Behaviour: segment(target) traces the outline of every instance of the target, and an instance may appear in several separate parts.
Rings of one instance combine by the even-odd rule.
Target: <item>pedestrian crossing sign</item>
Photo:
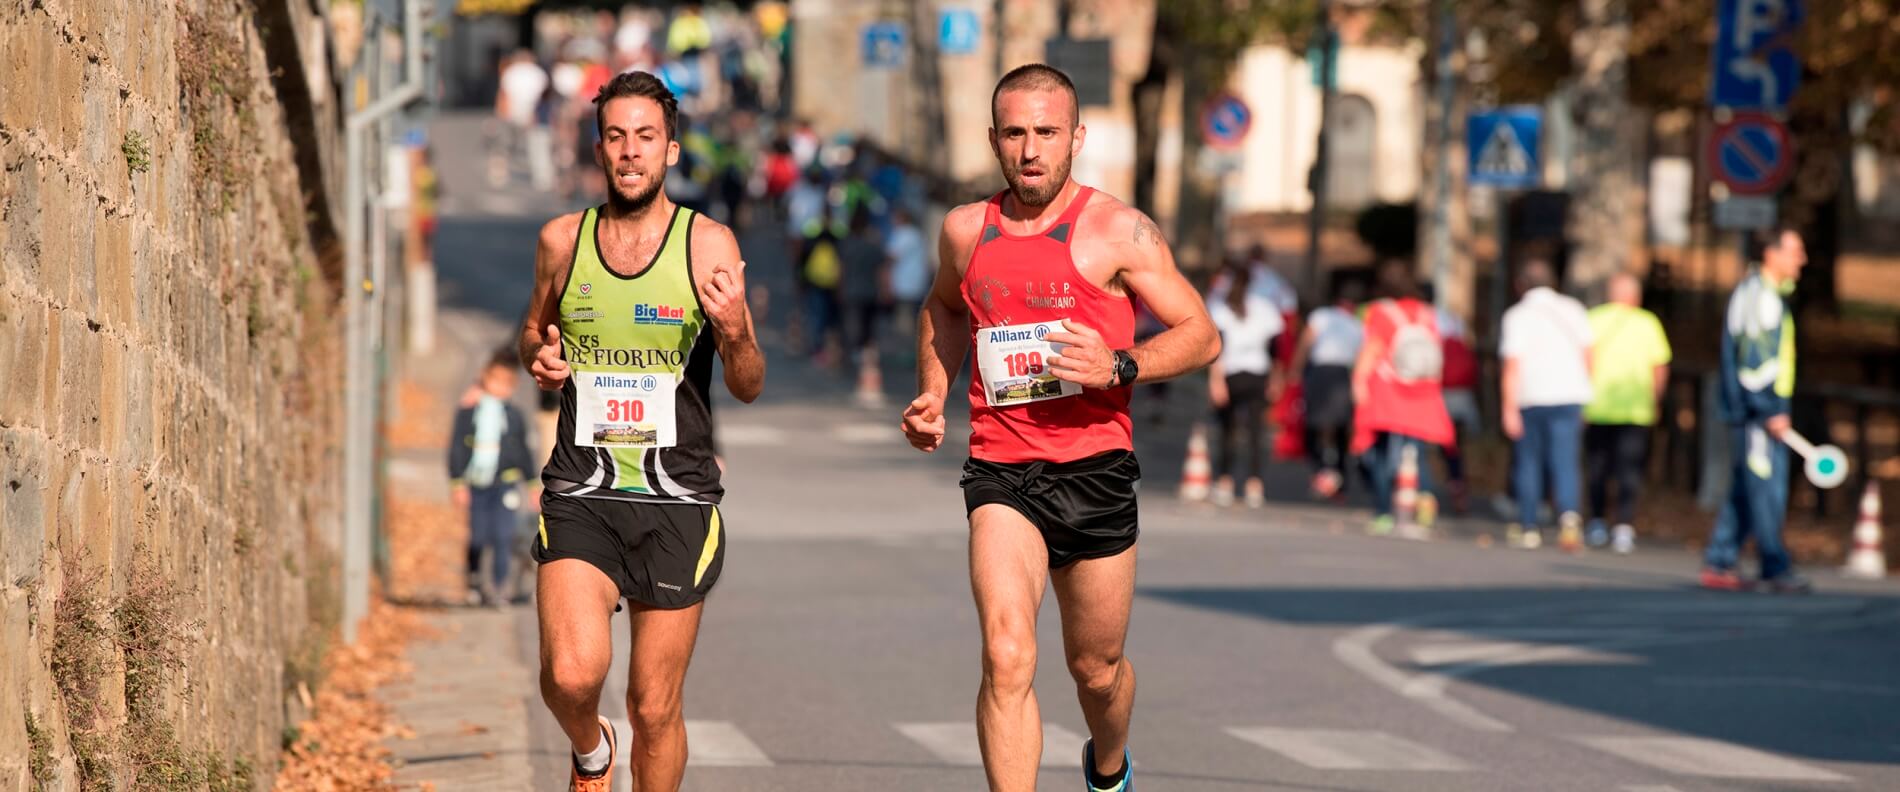
[[[1467,140],[1469,156],[1469,182],[1474,186],[1486,186],[1510,189],[1535,189],[1540,181],[1539,141],[1541,128],[1541,111],[1534,107],[1511,107],[1471,114],[1467,123]]]

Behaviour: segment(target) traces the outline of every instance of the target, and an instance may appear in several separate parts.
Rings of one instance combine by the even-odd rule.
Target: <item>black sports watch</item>
[[[1139,373],[1137,363],[1129,352],[1125,350],[1114,350],[1114,362],[1113,379],[1109,387],[1116,387],[1131,384],[1136,381]]]

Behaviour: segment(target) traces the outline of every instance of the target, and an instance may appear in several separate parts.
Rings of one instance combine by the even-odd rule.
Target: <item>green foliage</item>
[[[136,173],[142,173],[148,171],[151,165],[149,145],[140,132],[135,130],[126,132],[121,146],[121,150],[131,172]]]
[[[25,713],[25,726],[29,747],[29,780],[33,782],[35,790],[44,790],[56,777],[56,770],[51,755],[51,736],[41,728],[31,711]]]
[[[1807,21],[1792,43],[1803,62],[1803,80],[1790,109],[1791,113],[1830,115],[1857,101],[1870,102],[1873,112],[1862,139],[1888,152],[1900,152],[1900,93],[1891,89],[1900,83],[1900,25],[1895,25],[1893,4],[1885,0],[1807,0]],[[1483,87],[1498,102],[1539,101],[1561,85],[1576,69],[1570,43],[1583,20],[1579,0],[1461,0],[1457,5],[1461,30],[1476,32],[1485,44]],[[1705,105],[1716,26],[1716,0],[1623,0],[1629,17],[1628,68],[1631,101],[1654,110],[1683,109],[1699,110]]]
[[[102,589],[103,571],[87,562],[83,554],[69,554],[62,563],[66,578],[55,606],[51,672],[60,695],[78,769],[81,789],[109,789],[115,772],[114,753],[102,722],[105,715],[101,700],[101,682],[118,667],[118,653],[110,618],[112,609]]]

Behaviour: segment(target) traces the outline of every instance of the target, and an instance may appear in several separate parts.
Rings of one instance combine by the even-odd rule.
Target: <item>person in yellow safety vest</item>
[[[669,54],[680,57],[689,57],[711,46],[713,37],[711,27],[702,14],[697,4],[690,4],[681,8],[669,26],[666,41]]]
[[[1776,593],[1807,593],[1812,584],[1795,570],[1781,536],[1789,489],[1789,450],[1781,440],[1792,430],[1789,414],[1795,374],[1795,325],[1788,301],[1807,259],[1802,238],[1793,228],[1780,227],[1756,236],[1763,256],[1759,269],[1745,277],[1730,296],[1722,334],[1721,407],[1730,428],[1733,471],[1729,495],[1714,527],[1698,582],[1707,589],[1738,590],[1748,587],[1736,571],[1741,545],[1752,535],[1760,552],[1760,583]]]

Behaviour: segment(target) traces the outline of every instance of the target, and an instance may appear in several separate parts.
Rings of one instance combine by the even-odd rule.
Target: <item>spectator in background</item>
[[[448,466],[454,503],[467,509],[469,524],[467,567],[470,601],[497,606],[507,604],[502,592],[507,578],[516,511],[521,505],[520,487],[532,466],[526,442],[526,422],[509,400],[517,384],[519,363],[514,349],[497,349],[479,375],[478,392],[466,399],[454,417],[448,456]],[[491,575],[485,579],[480,574],[485,563]]]
[[[930,262],[930,248],[912,212],[907,206],[899,205],[893,213],[892,229],[885,243],[885,251],[891,262],[891,289],[895,307],[895,319],[900,336],[914,336],[916,318],[922,302],[929,290],[936,269]]]
[[[1244,471],[1244,500],[1251,509],[1264,505],[1265,422],[1272,361],[1270,344],[1286,327],[1276,305],[1252,288],[1253,272],[1245,263],[1229,260],[1225,274],[1228,287],[1220,300],[1208,300],[1209,315],[1221,336],[1221,352],[1209,368],[1209,395],[1219,426],[1214,471],[1216,477],[1211,495],[1214,504],[1226,507],[1234,502],[1234,480]],[[1237,458],[1244,443],[1247,455],[1244,467]]]
[[[1414,449],[1418,465],[1418,522],[1427,529],[1436,517],[1437,503],[1431,489],[1428,460],[1433,447],[1446,445],[1454,440],[1441,389],[1442,346],[1433,309],[1420,299],[1409,262],[1397,261],[1381,266],[1378,286],[1386,297],[1373,303],[1365,313],[1363,342],[1351,376],[1354,407],[1353,453],[1359,455],[1373,493],[1375,516],[1371,529],[1374,534],[1390,533],[1394,527],[1393,500],[1397,476],[1406,448]]]
[[[1594,395],[1584,411],[1590,521],[1585,539],[1592,547],[1610,543],[1618,554],[1633,550],[1635,510],[1645,477],[1650,435],[1656,420],[1658,401],[1667,386],[1671,347],[1658,317],[1641,307],[1641,284],[1634,275],[1619,272],[1609,280],[1609,301],[1589,311],[1588,318],[1593,340],[1591,373]],[[1613,537],[1606,527],[1608,485],[1613,474],[1617,480],[1617,504]]]
[[[1349,450],[1354,408],[1352,382],[1353,369],[1363,341],[1363,328],[1357,313],[1363,290],[1358,281],[1334,279],[1330,304],[1315,309],[1308,317],[1288,372],[1294,384],[1299,385],[1303,396],[1307,452],[1314,469],[1312,491],[1320,498],[1333,499],[1343,496],[1345,480],[1345,461]]]
[[[1454,441],[1444,448],[1447,478],[1447,490],[1453,511],[1462,515],[1468,511],[1469,495],[1462,440],[1482,427],[1476,396],[1478,369],[1471,332],[1463,319],[1445,308],[1437,301],[1434,287],[1428,283],[1423,286],[1427,300],[1433,303],[1442,344],[1443,358],[1442,385],[1447,411],[1454,427]]]
[[[838,288],[838,299],[843,309],[843,337],[846,359],[857,371],[856,399],[861,406],[876,407],[883,401],[877,342],[880,319],[888,307],[890,291],[889,257],[868,212],[860,211],[851,216],[848,234],[839,242],[838,253],[842,270]]]
[[[806,225],[799,257],[799,277],[802,291],[807,353],[818,366],[827,368],[833,365],[829,341],[837,322],[838,289],[842,278],[841,236],[837,233],[827,208],[821,205],[817,216]]]
[[[791,151],[800,170],[808,170],[817,165],[822,165],[818,161],[818,156],[822,148],[822,140],[808,119],[799,119],[789,137]]]
[[[1699,583],[1706,588],[1738,591],[1746,586],[1737,571],[1741,545],[1752,535],[1760,555],[1760,581],[1775,593],[1807,593],[1813,585],[1793,567],[1781,535],[1789,488],[1789,453],[1782,440],[1792,429],[1788,411],[1795,384],[1795,325],[1786,297],[1792,293],[1807,259],[1803,240],[1795,230],[1783,227],[1759,234],[1755,240],[1762,250],[1762,264],[1736,287],[1730,298],[1721,337],[1721,401],[1723,416],[1731,426],[1732,484],[1707,549]]]
[[[713,33],[710,25],[701,12],[699,4],[691,2],[681,7],[673,18],[668,28],[666,42],[668,54],[682,60],[694,59],[703,51],[711,47],[713,40]]]
[[[1577,300],[1554,291],[1555,275],[1547,261],[1531,260],[1518,273],[1519,302],[1504,313],[1499,354],[1503,361],[1500,388],[1503,429],[1514,442],[1512,479],[1519,519],[1507,530],[1507,539],[1514,545],[1532,549],[1542,544],[1537,515],[1543,500],[1546,475],[1550,478],[1559,524],[1559,547],[1571,553],[1583,548],[1582,518],[1579,512],[1579,447],[1582,437],[1582,406],[1593,398],[1590,376],[1591,328],[1584,308]]]
[[[536,63],[533,54],[526,50],[518,50],[506,58],[501,67],[494,111],[501,124],[501,144],[498,151],[491,147],[490,186],[499,187],[507,185],[515,158],[519,156],[534,162],[536,157],[528,150],[536,141],[529,136],[538,123],[537,110],[549,85],[547,73]],[[539,139],[542,144],[549,143],[543,134]]]

